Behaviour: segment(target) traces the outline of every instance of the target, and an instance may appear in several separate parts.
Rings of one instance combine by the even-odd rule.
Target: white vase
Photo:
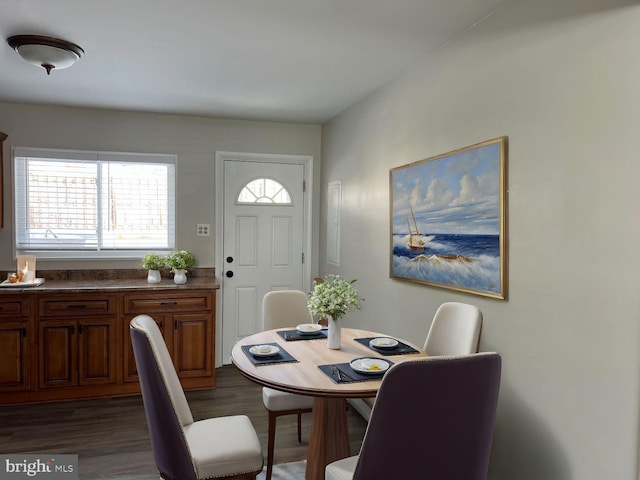
[[[160,283],[161,281],[161,275],[159,270],[155,270],[151,269],[148,271],[148,275],[147,279],[148,283],[153,284]]]
[[[338,323],[334,320],[332,316],[326,315],[327,320],[328,324],[327,341],[327,347],[330,349],[341,349],[341,328]]]
[[[174,283],[179,285],[184,284],[187,282],[186,270],[184,269],[176,269],[174,275]]]

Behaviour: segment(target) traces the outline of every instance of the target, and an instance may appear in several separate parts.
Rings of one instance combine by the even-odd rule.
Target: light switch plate
[[[197,236],[210,236],[210,224],[197,224]]]

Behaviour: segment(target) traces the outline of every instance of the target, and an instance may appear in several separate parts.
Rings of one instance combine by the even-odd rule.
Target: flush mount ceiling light
[[[80,46],[64,40],[50,37],[35,35],[17,35],[12,36],[7,39],[8,44],[25,60],[37,66],[41,66],[50,74],[52,69],[61,69],[68,68],[81,58],[85,51]]]

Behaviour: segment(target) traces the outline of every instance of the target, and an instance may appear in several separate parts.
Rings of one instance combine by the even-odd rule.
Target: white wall
[[[365,301],[363,309],[344,318],[345,324],[379,330],[422,343],[437,305],[450,300],[475,303],[483,310],[485,318],[480,349],[497,351],[503,355],[503,377],[491,470],[493,480],[592,480],[637,478],[640,292],[640,163],[637,156],[640,151],[640,7],[630,1],[519,0],[514,1],[380,90],[349,109],[323,127],[323,202],[328,182],[341,180],[343,194],[341,267],[326,264],[324,238],[321,234],[320,271],[354,278]],[[508,299],[504,301],[389,279],[389,251],[388,169],[503,135],[509,136],[508,187]],[[321,223],[327,218],[324,203]]]
[[[136,152],[169,153],[178,154],[177,184],[177,248],[190,250],[195,254],[198,267],[214,267],[214,231],[210,237],[196,237],[196,223],[215,225],[215,154],[217,150],[239,152],[311,155],[316,159],[314,177],[319,182],[321,126],[216,119],[188,116],[164,115],[85,109],[0,103],[0,131],[9,134],[4,147],[5,228],[0,231],[0,269],[9,270],[15,267],[12,251],[12,237],[11,146],[19,146]],[[102,262],[70,262],[38,261],[38,269],[115,268],[140,268],[138,261]],[[317,228],[314,227],[313,258],[317,260]],[[314,188],[314,192],[319,196],[319,188]]]

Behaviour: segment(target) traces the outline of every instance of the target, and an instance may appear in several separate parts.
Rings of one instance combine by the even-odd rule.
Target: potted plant
[[[361,299],[353,285],[356,280],[347,281],[336,275],[331,274],[322,279],[315,279],[314,291],[309,292],[308,299],[308,308],[313,315],[319,315],[325,317],[328,323],[328,348],[335,349],[341,349],[340,327],[335,322],[349,311],[360,308]]]
[[[166,258],[166,263],[174,274],[174,282],[177,284],[183,284],[187,282],[186,270],[194,266],[196,262],[196,260],[192,253],[185,250],[175,251],[169,254]]]
[[[147,279],[148,283],[160,283],[161,279],[160,270],[165,267],[165,259],[158,254],[154,253],[150,253],[143,256],[141,263],[143,268],[148,269],[148,275]]]

